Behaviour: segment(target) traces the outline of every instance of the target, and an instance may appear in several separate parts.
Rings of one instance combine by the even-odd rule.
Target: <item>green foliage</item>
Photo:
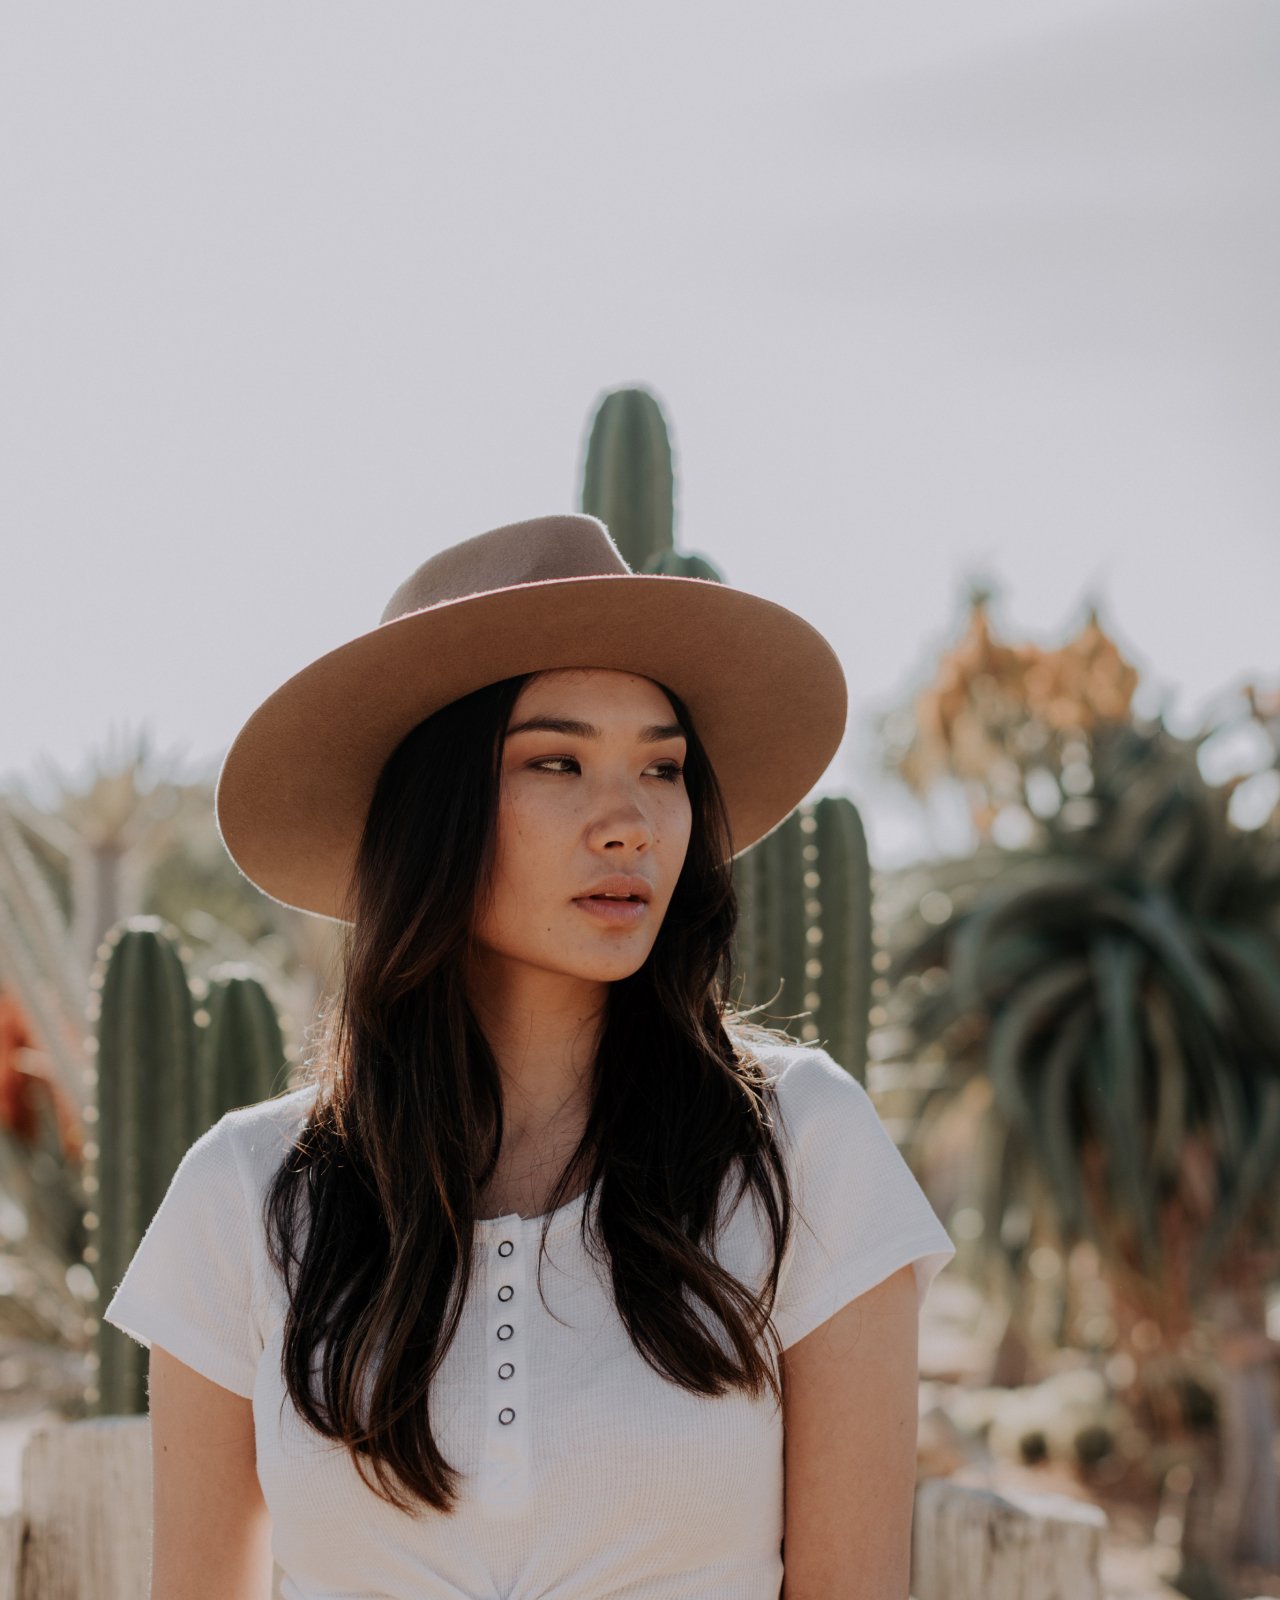
[[[191,997],[177,940],[153,919],[137,919],[108,933],[109,954],[98,977],[101,989],[97,1034],[97,1226],[90,1228],[101,1310],[119,1282],[185,1151],[198,1134],[197,1038]],[[98,1404],[103,1414],[143,1414],[146,1409],[146,1355],[134,1342],[107,1324],[98,1324]]]
[[[226,1109],[257,1103],[287,1090],[288,1062],[279,1016],[261,981],[247,967],[227,962],[213,970],[204,1008],[208,1018],[200,1036],[202,1112],[205,1127],[212,1125]]]
[[[665,418],[656,397],[643,388],[625,388],[606,393],[595,412],[587,442],[582,480],[581,509],[605,522],[624,559],[635,573],[647,570],[648,560],[673,547],[675,494],[671,447]]]
[[[856,807],[844,796],[825,796],[796,808],[775,830],[734,860],[734,871],[740,911],[734,978],[735,994],[744,1004],[765,1007],[772,1023],[784,1025],[802,1041],[820,1041],[843,1067],[865,1085],[872,964],[870,872],[865,834]]]
[[[953,894],[951,915],[922,929],[895,956],[888,974],[915,1050],[934,1042],[944,1050],[953,1070],[929,1096],[954,1093],[976,1071],[989,1075],[996,1114],[1017,1149],[1008,1155],[1009,1180],[991,1184],[987,1234],[994,1237],[1012,1194],[1030,1177],[1048,1203],[1065,1245],[1090,1237],[1112,1270],[1184,1311],[1202,1299],[1233,1250],[1275,1246],[1280,1221],[1280,845],[1274,826],[1247,833],[1226,815],[1230,789],[1211,788],[1198,770],[1198,739],[1178,740],[1158,722],[1149,728],[1106,722],[1093,731],[1091,804],[1049,824],[1047,848]]]
[[[140,915],[112,928],[93,981],[100,994],[97,1022],[96,1199],[86,1258],[94,1264],[99,1316],[120,1281],[188,1148],[228,1110],[268,1098],[287,1087],[285,1050],[276,1011],[260,982],[243,968],[215,969],[198,1010],[186,966],[187,954],[175,929],[157,917]],[[146,1411],[146,1354],[136,1342],[100,1319],[97,1331],[98,1386],[95,1406],[99,1415],[142,1414]]]

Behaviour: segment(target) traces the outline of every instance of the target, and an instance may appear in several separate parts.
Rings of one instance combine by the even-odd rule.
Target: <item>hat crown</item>
[[[524,584],[573,578],[632,574],[603,522],[587,514],[557,514],[520,521],[468,538],[429,557],[398,586],[382,612],[381,623],[468,596]]]

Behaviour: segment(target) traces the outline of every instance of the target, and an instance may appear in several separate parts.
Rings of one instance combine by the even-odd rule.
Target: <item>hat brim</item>
[[[768,834],[804,799],[834,756],[846,728],[847,690],[839,660],[823,636],[801,617],[776,603],[711,580],[667,575],[607,574],[525,583],[449,601],[393,619],[319,657],[276,689],[248,718],[225,755],[215,790],[215,818],[223,843],[240,870],[270,899],[338,921],[374,788],[388,756],[413,727],[433,712],[482,686],[525,672],[567,667],[627,670],[665,684],[684,700],[724,792],[735,856]]]

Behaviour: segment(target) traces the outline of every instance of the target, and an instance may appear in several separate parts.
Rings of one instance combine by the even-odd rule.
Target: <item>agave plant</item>
[[[1227,810],[1236,783],[1213,787],[1201,774],[1197,753],[1212,728],[1184,740],[1155,723],[1099,722],[1090,733],[1091,794],[1046,822],[1044,848],[952,895],[952,913],[914,934],[889,965],[889,981],[916,1048],[931,1040],[945,1050],[950,1069],[919,1109],[980,1073],[990,1079],[1001,1178],[989,1187],[988,1235],[998,1236],[1002,1214],[1027,1173],[1066,1247],[1089,1238],[1122,1300],[1156,1322],[1172,1347],[1225,1297],[1260,1306],[1259,1284],[1280,1262],[1280,813],[1252,832],[1234,825]]]
[[[1095,731],[1093,817],[1085,824],[1050,820],[1048,848],[984,883],[954,915],[931,927],[895,958],[888,975],[893,987],[909,973],[943,967],[946,977],[912,1007],[908,1023],[917,1042],[943,1041],[950,1029],[981,1024],[954,1072],[932,1094],[953,1090],[968,1070],[988,1073],[999,1114],[1035,1156],[1065,1242],[1090,1237],[1133,1294],[1172,1327],[1203,1302],[1233,1245],[1275,1244],[1280,1223],[1280,838],[1275,828],[1245,832],[1227,820],[1228,789],[1206,784],[1194,755],[1204,735],[1180,740],[1158,723],[1147,732],[1128,724],[1102,724]],[[1170,1244],[1174,1236],[1195,1242],[1186,1260]]]

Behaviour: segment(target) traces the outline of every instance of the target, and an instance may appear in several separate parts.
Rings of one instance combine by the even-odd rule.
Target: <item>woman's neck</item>
[[[472,1009],[498,1066],[503,1096],[504,1148],[538,1150],[551,1141],[558,1142],[574,1127],[580,1133],[590,1105],[593,1067],[603,1028],[608,985],[593,984],[506,964],[501,969],[479,974],[469,991]]]

